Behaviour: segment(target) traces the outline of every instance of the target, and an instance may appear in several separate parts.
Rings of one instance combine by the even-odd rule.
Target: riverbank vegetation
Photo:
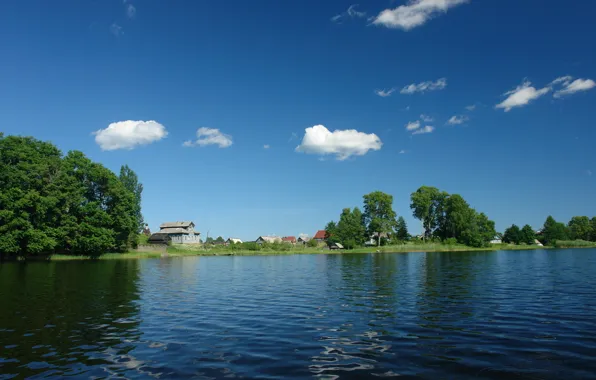
[[[46,255],[56,253],[94,256],[107,252],[124,252],[135,245],[143,222],[141,214],[140,200],[142,188],[135,173],[125,165],[118,176],[102,165],[91,161],[80,151],[70,151],[64,156],[59,149],[50,143],[40,141],[30,137],[4,136],[0,133],[0,257]]]

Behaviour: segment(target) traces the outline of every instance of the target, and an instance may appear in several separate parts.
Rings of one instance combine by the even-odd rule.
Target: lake
[[[282,378],[359,379],[365,378],[488,379],[596,379],[596,250],[592,249],[494,252],[315,255],[166,258],[162,259],[13,263],[0,264],[0,379],[74,376],[79,378],[108,377],[181,379],[254,378]]]

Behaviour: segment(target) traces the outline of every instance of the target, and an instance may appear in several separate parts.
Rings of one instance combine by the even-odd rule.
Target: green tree
[[[448,195],[447,193],[441,193],[436,207],[438,219],[437,226],[436,235],[443,240],[454,238],[460,241],[464,231],[468,229],[475,216],[476,212],[469,205],[459,194]]]
[[[526,224],[521,230],[520,233],[520,242],[525,244],[532,245],[535,243],[536,236],[534,231],[532,227]]]
[[[328,244],[339,243],[340,239],[338,234],[337,225],[334,221],[330,221],[325,227],[325,239],[327,243]]]
[[[473,247],[484,247],[489,246],[490,242],[496,235],[495,225],[493,221],[489,220],[487,216],[483,213],[474,213],[474,214],[467,228],[463,231],[462,235],[457,241],[461,243]]]
[[[379,191],[376,191],[363,196],[364,200],[364,221],[367,227],[367,232],[371,235],[377,232],[379,246],[381,242],[380,235],[383,233],[389,234],[395,226],[396,222],[396,214],[392,207],[393,201],[393,196]]]
[[[400,216],[397,221],[396,228],[394,236],[396,240],[401,241],[405,241],[409,240],[409,235],[406,222],[404,218]]]
[[[335,232],[338,241],[347,248],[353,248],[354,246],[361,245],[364,243],[366,233],[366,229],[361,211],[357,207],[352,210],[348,208],[343,209],[338,222],[335,228]]]
[[[569,237],[574,240],[579,239],[589,241],[592,234],[592,226],[590,220],[587,216],[575,216],[569,221],[568,225]]]
[[[215,244],[216,243],[222,244],[226,242],[225,241],[223,237],[222,236],[218,236],[215,240]]]
[[[205,241],[205,244],[212,244],[214,243],[214,239],[211,237],[207,237]]]
[[[441,221],[441,213],[443,202],[447,195],[447,193],[442,192],[434,187],[422,186],[415,192],[411,194],[411,203],[410,208],[412,209],[414,217],[420,220],[423,226],[425,239],[430,238],[433,234],[434,230],[438,227]]]
[[[512,226],[506,229],[503,235],[503,242],[511,244],[511,243],[515,244],[519,244],[522,239],[521,232],[520,228],[517,225],[513,224]]]
[[[567,227],[562,223],[556,221],[552,216],[548,216],[544,224],[542,232],[541,242],[546,245],[554,245],[557,240],[565,240],[569,239]]]
[[[591,230],[590,241],[596,241],[596,217],[593,217],[591,220],[590,225],[591,223]]]
[[[137,174],[127,165],[123,165],[121,168],[119,178],[124,187],[133,194],[134,200],[134,207],[133,214],[136,220],[137,228],[131,236],[129,240],[131,245],[136,246],[138,242],[138,234],[144,229],[144,221],[141,208],[141,198],[143,189],[143,185],[139,183]]]
[[[308,240],[308,241],[306,245],[311,248],[314,248],[318,246],[318,242],[316,240],[312,239]]]

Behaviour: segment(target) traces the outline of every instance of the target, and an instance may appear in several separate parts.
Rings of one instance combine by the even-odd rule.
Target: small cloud
[[[577,92],[590,90],[596,86],[596,82],[590,79],[577,79],[571,82],[572,78],[568,76],[567,77],[557,78],[553,83],[561,79],[564,79],[563,83],[564,87],[563,89],[559,90],[554,93],[554,98],[561,98],[565,96],[573,94]]]
[[[182,146],[188,147],[192,147],[196,146],[203,147],[209,145],[216,145],[220,148],[226,148],[233,145],[232,136],[222,133],[219,129],[202,127],[196,131],[197,140],[193,141],[189,140],[184,142]]]
[[[262,147],[265,149],[269,149],[270,147],[270,145],[266,144]]]
[[[290,137],[288,141],[289,142],[294,141],[292,140],[298,139],[298,134],[294,132],[292,132]]]
[[[109,124],[107,128],[99,130],[93,133],[95,136],[95,140],[102,150],[107,151],[121,149],[127,149],[129,150],[141,145],[146,145],[160,140],[166,137],[168,133],[163,125],[153,120],[147,121],[138,121],[128,120],[116,122]]]
[[[452,125],[460,125],[464,123],[470,119],[467,116],[463,115],[461,116],[452,116],[447,122],[447,124]]]
[[[370,150],[380,150],[382,146],[380,138],[374,133],[369,134],[355,130],[336,130],[332,132],[322,125],[317,125],[305,129],[305,134],[300,145],[296,147],[295,151],[310,154],[329,155],[327,154],[335,155],[338,160],[344,160],[352,156],[361,156],[366,154]]]
[[[474,111],[476,108],[477,107],[475,103],[474,105],[470,105],[465,107],[466,110],[472,112],[470,111]]]
[[[421,124],[420,121],[416,121],[414,122],[409,122],[405,127],[407,131],[413,131],[419,128],[420,128]]]
[[[109,29],[112,34],[117,37],[121,36],[123,33],[123,28],[117,24],[115,23],[114,23],[110,25]]]
[[[384,90],[386,89],[380,90],[378,89],[374,91],[376,95],[380,96],[381,97],[389,97],[395,90],[395,88],[390,88],[392,89]]]
[[[412,29],[423,25],[428,21],[442,13],[446,13],[448,9],[468,2],[468,0],[411,0],[406,4],[393,9],[386,9],[381,12],[373,19],[372,23],[376,25],[408,31]]]
[[[548,86],[538,90],[534,87],[531,86],[531,82],[527,81],[519,86],[512,90],[502,95],[504,96],[508,96],[504,101],[495,106],[496,109],[502,108],[505,112],[509,112],[512,108],[516,107],[520,107],[524,106],[528,104],[532,101],[546,94],[552,89]]]
[[[435,120],[432,117],[424,114],[422,114],[421,113],[420,118],[423,122],[432,122]]]
[[[412,84],[408,85],[401,89],[400,93],[409,95],[417,93],[424,93],[428,91],[442,90],[447,86],[447,82],[446,78],[441,78],[435,81],[429,81],[423,82],[416,84]]]
[[[132,19],[135,17],[136,13],[136,9],[132,4],[128,4],[126,7],[126,13],[128,18]]]
[[[401,150],[400,149],[399,154],[405,154],[409,151],[405,150]]]
[[[424,134],[431,133],[436,129],[432,126],[425,126],[425,127],[416,130],[412,133],[413,135],[420,134]]]
[[[363,18],[366,16],[366,12],[357,11],[358,4],[355,4],[350,6],[347,10],[339,14],[332,17],[331,20],[333,22],[340,23],[344,21],[345,19],[358,18]]]

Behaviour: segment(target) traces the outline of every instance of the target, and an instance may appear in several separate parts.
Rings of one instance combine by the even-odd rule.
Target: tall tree
[[[430,238],[437,227],[439,226],[443,202],[447,195],[447,193],[442,192],[434,187],[422,186],[415,192],[411,194],[411,203],[410,208],[412,209],[414,217],[415,217],[421,221],[423,226],[425,239]]]
[[[568,240],[568,231],[566,226],[562,223],[556,221],[552,216],[548,216],[544,224],[542,232],[541,243],[548,245],[554,245],[557,240]]]
[[[592,234],[592,228],[590,220],[587,216],[574,216],[568,223],[569,234],[571,239],[579,239],[589,241]]]
[[[519,235],[520,237],[520,242],[525,244],[532,245],[535,243],[536,236],[534,231],[532,227],[531,226],[526,224],[521,230]]]
[[[378,238],[378,245],[380,245],[381,240],[381,236],[383,233],[388,234],[393,230],[396,222],[396,214],[392,207],[393,201],[393,196],[379,191],[376,191],[363,196],[364,200],[364,220],[367,226],[368,232],[370,234],[376,233]]]
[[[124,165],[121,167],[119,179],[127,190],[131,192],[134,196],[134,212],[138,228],[136,232],[139,233],[143,230],[144,224],[144,220],[142,215],[141,204],[143,188],[143,184],[139,183],[137,174],[127,165]]]
[[[503,242],[508,243],[519,244],[521,240],[521,231],[519,227],[517,225],[513,224],[512,226],[506,229],[503,235]]]
[[[596,217],[593,217],[590,222],[591,226],[591,230],[590,241],[596,242]]]
[[[394,236],[398,241],[405,241],[409,240],[409,235],[406,222],[404,218],[400,216],[397,221],[396,228]]]
[[[338,237],[337,224],[333,221],[329,221],[325,227],[325,240],[326,240],[328,244],[336,243],[340,242],[339,235]]]
[[[225,241],[223,237],[222,236],[218,236],[215,240],[216,243],[225,243]]]

